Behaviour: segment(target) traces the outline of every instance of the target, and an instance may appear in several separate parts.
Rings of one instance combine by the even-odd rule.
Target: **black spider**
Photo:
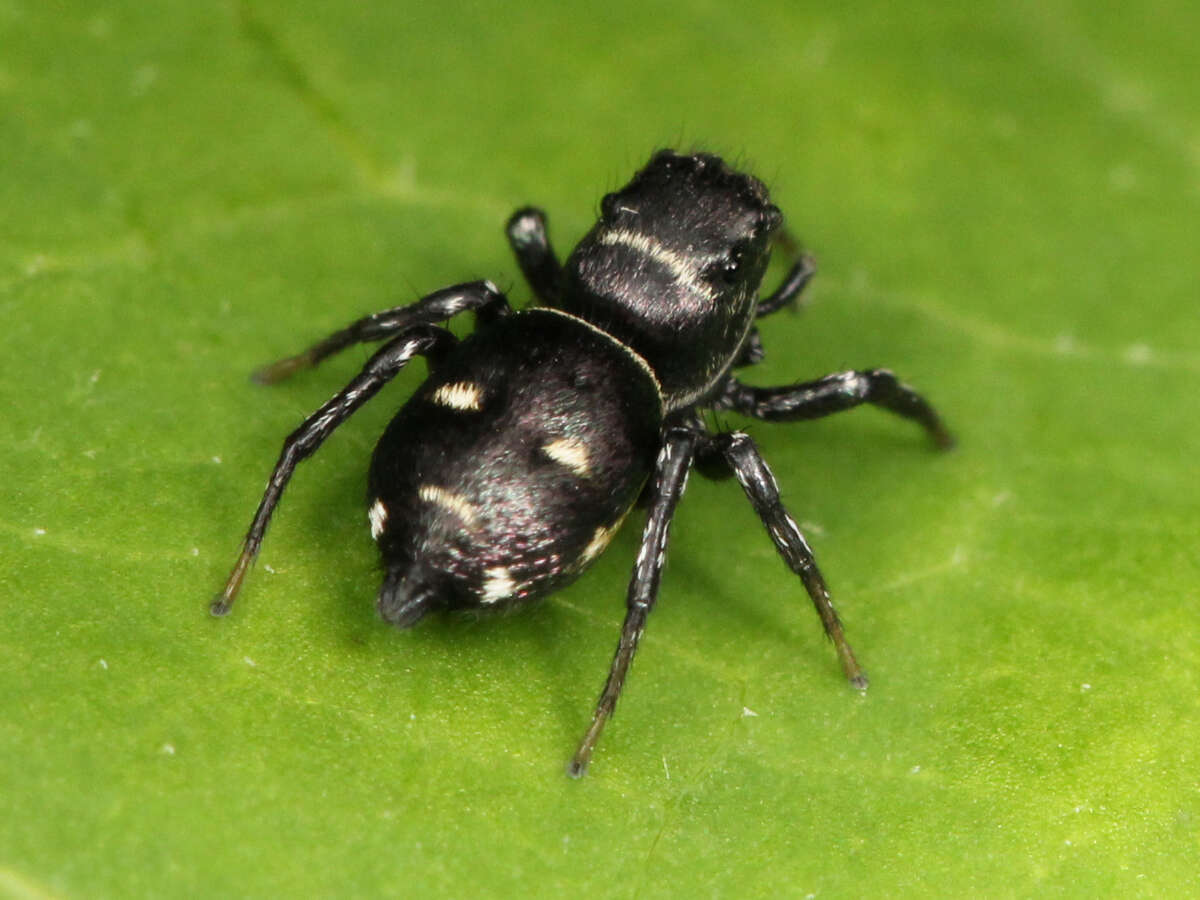
[[[506,227],[518,261],[538,300],[535,307],[513,314],[505,296],[489,280],[462,284],[359,320],[300,353],[258,371],[256,380],[273,384],[359,341],[386,341],[354,379],[288,437],[225,588],[212,604],[213,614],[227,614],[262,543],[269,519],[295,467],[414,357],[426,356],[430,375],[391,422],[375,449],[369,475],[369,521],[386,569],[377,607],[386,621],[407,628],[435,609],[509,607],[543,596],[575,579],[597,557],[641,496],[649,509],[629,590],[623,631],[594,718],[568,768],[573,776],[583,775],[601,731],[615,705],[658,590],[670,522],[693,463],[707,476],[735,475],[786,563],[803,581],[852,685],[864,689],[867,681],[847,641],[809,546],[781,502],[776,482],[748,434],[711,433],[700,416],[701,409],[730,410],[770,422],[811,419],[869,402],[916,421],[944,448],[953,441],[928,403],[886,370],[847,371],[800,384],[762,389],[741,384],[730,371],[763,358],[754,320],[791,304],[815,272],[810,258],[801,256],[774,294],[757,296],[773,242],[786,242],[779,211],[758,179],[736,172],[714,155],[658,151],[626,187],[603,198],[601,218],[561,266],[550,246],[544,213],[531,207],[517,211]],[[477,331],[461,342],[437,323],[468,310],[476,313]]]

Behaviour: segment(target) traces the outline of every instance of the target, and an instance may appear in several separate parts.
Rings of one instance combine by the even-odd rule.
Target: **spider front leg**
[[[762,343],[761,337],[756,327],[752,326],[749,331],[745,342],[733,364],[733,368],[740,368],[760,363],[765,357],[765,349]]]
[[[698,461],[708,467],[721,458],[736,478],[768,531],[779,553],[791,570],[800,577],[820,617],[826,633],[834,645],[846,677],[856,689],[867,689],[868,680],[846,639],[842,625],[832,603],[828,589],[815,561],[812,551],[796,523],[783,506],[776,481],[751,438],[742,431],[709,436],[700,452]]]
[[[242,551],[222,591],[211,604],[211,614],[220,616],[228,613],[259,550],[271,516],[298,463],[314,453],[331,433],[396,375],[416,354],[436,359],[456,343],[454,336],[443,329],[429,325],[418,325],[392,340],[371,357],[360,374],[306,420],[287,439],[244,541]]]
[[[818,418],[865,404],[875,405],[920,424],[940,449],[950,449],[954,444],[954,439],[934,409],[920,394],[901,382],[887,368],[841,372],[814,381],[779,387],[750,387],[731,377],[712,404],[714,408],[731,410],[766,421],[793,421]]]
[[[798,301],[800,295],[816,273],[815,263],[812,257],[803,253],[789,271],[781,285],[770,295],[759,300],[755,318],[762,318],[788,306],[794,306]],[[733,367],[739,368],[759,363],[765,356],[765,351],[757,328],[752,327]]]
[[[520,268],[538,300],[544,304],[555,305],[561,295],[563,271],[549,240],[546,215],[542,210],[534,207],[525,207],[516,211],[510,218],[506,226],[506,233]]]
[[[656,603],[670,525],[677,504],[684,490],[700,435],[690,428],[673,428],[668,431],[657,461],[646,523],[627,596],[627,612],[608,678],[597,704],[592,722],[568,767],[568,775],[577,778],[585,773],[596,743],[616,704],[643,631],[648,614]]]
[[[300,354],[285,358],[261,368],[252,375],[252,380],[262,384],[274,384],[287,378],[301,370],[313,367],[325,359],[356,343],[379,341],[393,336],[408,328],[445,321],[465,311],[475,311],[482,320],[486,321],[508,313],[510,309],[507,299],[491,281],[483,280],[456,285],[434,292],[410,304],[389,309],[364,317],[312,345]]]
[[[815,260],[807,254],[800,254],[781,284],[772,294],[759,300],[756,316],[760,318],[771,314],[787,306],[795,304],[816,273]]]

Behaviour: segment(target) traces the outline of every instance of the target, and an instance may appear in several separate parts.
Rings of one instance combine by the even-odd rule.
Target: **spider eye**
[[[727,283],[734,283],[740,275],[746,255],[746,247],[740,244],[734,246],[725,260],[717,264],[719,277]]]
[[[783,219],[781,211],[774,204],[770,204],[767,208],[764,214],[764,219],[768,232],[774,232],[782,225]]]
[[[606,194],[602,199],[600,204],[601,208],[602,217],[606,220],[613,218],[616,214],[619,200],[618,196],[615,192]]]

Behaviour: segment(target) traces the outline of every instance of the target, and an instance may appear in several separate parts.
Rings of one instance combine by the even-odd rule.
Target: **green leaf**
[[[1196,4],[890,3],[454,3],[44,4],[0,1],[0,406],[3,410],[0,551],[0,892],[15,896],[562,895],[604,896],[1189,895],[1200,889],[1198,554],[1200,127]],[[362,348],[270,390],[249,384],[247,374],[364,314],[468,277],[490,277],[528,299],[500,230],[508,210],[531,201],[547,207],[560,251],[586,230],[599,200],[660,145],[706,146],[759,173],[822,268],[804,312],[764,323],[768,359],[746,378],[773,385],[851,367],[888,365],[935,401],[961,439],[957,452],[935,455],[913,427],[872,409],[800,426],[728,421],[753,432],[815,548],[873,686],[863,697],[848,689],[807,602],[734,484],[693,480],[676,522],[664,587],[620,707],[584,780],[564,777],[614,649],[639,526],[632,522],[580,583],[538,607],[500,620],[435,620],[402,634],[380,624],[371,607],[379,576],[361,502],[373,438],[423,373],[414,366],[298,472],[236,611],[221,622],[207,616],[284,435],[360,367]]]

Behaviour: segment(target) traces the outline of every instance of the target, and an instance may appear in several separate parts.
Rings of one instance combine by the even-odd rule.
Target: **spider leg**
[[[549,305],[555,305],[561,295],[563,270],[549,240],[546,215],[542,210],[534,207],[524,207],[513,213],[506,225],[506,233],[520,268],[538,300]]]
[[[714,408],[732,410],[765,421],[793,421],[817,418],[856,407],[865,403],[878,406],[917,423],[924,427],[938,448],[947,449],[953,446],[954,439],[934,409],[921,395],[902,383],[887,368],[836,373],[817,380],[783,387],[750,387],[730,377],[712,404]]]
[[[800,295],[816,273],[815,260],[807,254],[801,254],[777,289],[771,294],[759,301],[756,316],[760,318],[771,314],[785,307],[796,303]]]
[[[845,675],[854,687],[863,690],[869,683],[846,639],[842,625],[833,606],[828,589],[810,548],[796,523],[784,508],[775,478],[750,437],[742,431],[709,436],[699,455],[700,460],[711,463],[714,456],[722,457],[737,479],[771,537],[779,553],[791,570],[799,575],[836,650]]]
[[[287,378],[299,371],[316,366],[320,362],[356,343],[383,340],[413,326],[442,322],[462,312],[475,311],[479,317],[485,320],[507,314],[510,310],[507,299],[491,281],[483,280],[456,285],[434,292],[410,304],[392,308],[364,317],[319,341],[300,353],[265,366],[254,372],[251,379],[261,384],[274,384]]]
[[[752,326],[737,358],[733,364],[733,368],[739,368],[755,364],[765,359],[765,349],[762,343],[761,337],[756,327]]]
[[[269,521],[280,498],[298,463],[312,454],[334,430],[393,378],[416,355],[437,358],[457,342],[449,331],[430,325],[416,325],[380,348],[368,361],[359,375],[308,418],[285,440],[283,448],[243,543],[243,548],[222,592],[212,602],[211,611],[215,616],[228,613],[259,550]]]
[[[788,306],[795,306],[800,295],[816,273],[815,262],[811,256],[804,254],[798,258],[780,285],[772,294],[759,300],[755,318],[761,318]],[[746,341],[733,367],[738,368],[759,363],[765,356],[765,351],[759,334],[756,328],[752,327]]]
[[[648,614],[656,602],[670,525],[677,504],[684,490],[696,447],[701,435],[694,429],[679,427],[668,431],[657,461],[650,498],[648,515],[627,596],[627,611],[618,645],[606,683],[598,701],[591,724],[568,767],[568,774],[577,779],[585,773],[596,743],[616,704],[643,631]]]

